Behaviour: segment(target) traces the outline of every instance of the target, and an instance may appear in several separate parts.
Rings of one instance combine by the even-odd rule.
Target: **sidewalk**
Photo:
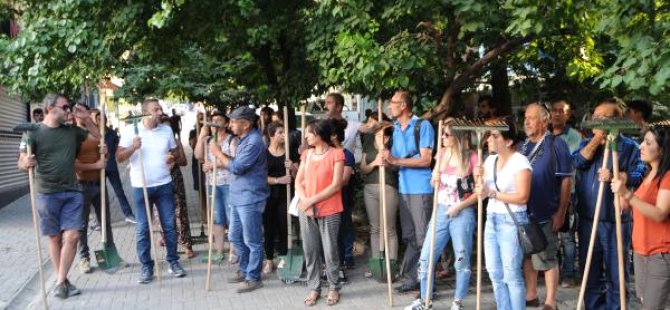
[[[140,268],[135,250],[134,226],[124,222],[112,189],[108,186],[111,205],[115,242],[121,257],[130,265],[113,274],[107,274],[96,268],[91,274],[81,274],[76,267],[78,259],[74,261],[69,280],[82,291],[81,295],[62,300],[55,298],[52,291],[56,281],[47,258],[46,239],[40,238],[42,243],[49,309],[93,309],[97,310],[114,309],[254,309],[304,309],[303,300],[308,293],[306,286],[299,284],[285,285],[273,273],[264,280],[264,287],[256,291],[240,295],[235,292],[236,285],[226,283],[226,279],[236,270],[234,265],[213,266],[210,292],[205,291],[206,263],[201,263],[201,258],[207,254],[207,243],[194,245],[197,256],[190,260],[182,258],[181,262],[188,274],[185,278],[174,278],[168,273],[166,264],[162,264],[161,281],[156,280],[145,286],[137,283]],[[41,294],[39,288],[35,242],[31,217],[29,196],[26,195],[0,210],[0,261],[0,309],[42,309]],[[341,309],[381,309],[388,308],[386,285],[364,277],[367,261],[367,257],[357,257],[355,269],[347,272],[349,283],[344,286],[341,292],[341,302],[335,307]],[[199,203],[192,185],[190,166],[182,167],[186,189],[193,237],[200,234]],[[453,296],[455,279],[451,277],[446,280],[437,280],[438,295],[434,303],[434,309],[449,309]],[[559,288],[559,309],[574,309],[578,293],[578,288],[567,289]],[[488,274],[483,273],[484,284],[481,299],[481,309],[495,309],[494,296],[488,280]],[[473,271],[469,294],[464,303],[464,309],[475,309],[475,275]],[[394,309],[402,309],[413,301],[413,295],[393,295]],[[100,232],[89,232],[89,245],[92,251],[99,247]],[[317,302],[316,309],[326,309],[324,297]],[[122,180],[127,183],[127,169],[121,164]],[[161,261],[165,254],[164,249],[159,247],[157,251]],[[190,163],[190,149],[185,142],[185,150]],[[544,286],[541,285],[540,296],[544,296]],[[640,305],[634,304],[629,309],[637,309]],[[98,267],[93,260],[91,265]],[[191,128],[184,124],[185,130]],[[328,291],[324,288],[323,295]]]

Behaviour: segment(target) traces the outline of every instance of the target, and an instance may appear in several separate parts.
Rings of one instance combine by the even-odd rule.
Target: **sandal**
[[[326,303],[328,306],[332,306],[337,304],[339,302],[340,296],[339,292],[333,290],[328,292],[328,297],[327,295]]]
[[[320,293],[316,291],[312,290],[305,299],[304,302],[305,305],[309,307],[314,306],[319,298],[320,298]]]

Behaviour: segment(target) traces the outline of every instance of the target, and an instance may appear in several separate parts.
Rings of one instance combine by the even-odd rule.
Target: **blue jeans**
[[[456,272],[456,279],[455,300],[464,300],[468,290],[471,272],[470,263],[470,257],[472,253],[472,243],[475,226],[475,214],[474,209],[470,207],[464,209],[455,217],[450,217],[445,214],[449,207],[441,204],[440,204],[437,210],[436,218],[437,217],[435,233],[435,247],[433,255],[433,263],[437,264],[440,255],[451,238],[455,256],[454,265]],[[427,274],[430,256],[430,247],[433,237],[430,228],[434,219],[431,219],[427,229],[426,236],[423,245],[419,262],[419,277],[421,289],[421,299],[425,300],[427,293]],[[430,275],[434,277],[435,267]],[[433,279],[432,289],[436,286]]]
[[[524,257],[522,248],[518,238],[517,229],[513,220],[509,214],[503,214],[489,213],[486,220],[484,236],[485,263],[493,286],[497,307],[500,310],[522,310],[526,308],[525,301],[526,289],[522,269],[522,265]],[[523,211],[513,213],[519,223],[522,224],[528,223],[527,213]]]
[[[133,217],[133,212],[128,200],[125,194],[118,170],[111,170],[106,172],[106,177],[110,182],[113,188],[119,202],[119,205],[125,217]]]
[[[561,279],[574,279],[575,275],[575,264],[576,252],[575,231],[571,229],[570,231],[564,232],[559,233],[559,235],[563,252],[563,259],[561,269]]]
[[[589,274],[586,281],[586,287],[584,301],[586,309],[593,310],[598,310],[602,309],[615,310],[620,309],[619,298],[619,286],[617,253],[616,234],[616,225],[612,222],[599,222],[597,234],[593,250]],[[592,228],[592,219],[580,218],[578,229],[580,243],[579,244],[579,250],[580,262],[584,262],[581,267],[582,274],[583,274]],[[622,223],[622,230],[624,266],[624,271],[626,282],[629,278],[630,261],[628,261],[631,238],[632,223]],[[629,294],[625,294],[628,301]]]
[[[229,226],[230,218],[230,206],[228,203],[229,189],[229,185],[216,185],[216,197],[214,209],[214,219],[213,223],[216,225],[219,225],[227,227]],[[213,186],[209,185],[209,193],[212,193]],[[211,200],[211,197],[207,198]]]
[[[166,184],[152,187],[147,187],[148,198],[151,212],[151,206],[155,204],[163,231],[165,244],[167,252],[166,259],[169,263],[177,262],[180,258],[177,254],[177,236],[175,220],[175,208],[173,192],[173,184],[171,182]],[[136,211],[136,250],[140,261],[142,265],[149,268],[153,268],[154,261],[151,256],[151,245],[150,238],[144,199],[142,188],[137,188],[133,187],[133,199]]]
[[[246,281],[259,281],[261,277],[262,264],[264,257],[263,220],[263,214],[266,202],[266,200],[257,203],[248,205],[231,205],[231,214],[229,232],[229,240],[234,246],[238,256],[239,272],[245,274]]]

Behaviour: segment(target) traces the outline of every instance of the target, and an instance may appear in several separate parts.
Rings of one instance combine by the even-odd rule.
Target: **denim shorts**
[[[216,198],[214,208],[214,218],[213,223],[216,225],[229,226],[230,207],[228,203],[229,185],[216,185]],[[210,200],[211,198],[212,190],[212,186],[209,185]]]
[[[70,191],[64,192],[45,194],[38,193],[36,196],[36,206],[39,217],[39,222],[42,236],[50,236],[59,234],[63,231],[70,230],[80,230],[84,229],[84,223],[82,219],[84,208],[84,198],[81,192]]]

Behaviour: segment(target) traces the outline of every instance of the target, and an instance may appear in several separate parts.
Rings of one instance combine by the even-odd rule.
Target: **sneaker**
[[[452,303],[451,308],[451,310],[462,310],[463,308],[461,302],[463,301],[458,301],[454,300]]]
[[[147,284],[153,281],[153,267],[147,266],[142,266],[142,271],[139,278],[138,283],[143,284]]]
[[[425,310],[432,309],[432,301],[431,304],[430,302],[428,307],[425,307],[425,303],[420,299],[416,299],[408,306],[403,309],[406,310]]]
[[[238,283],[245,282],[245,275],[243,272],[239,271],[238,271],[230,278],[228,278],[227,282],[230,283]]]
[[[68,296],[68,288],[66,283],[60,283],[58,284],[57,284],[54,290],[54,296],[61,299],[66,299]]]
[[[338,281],[341,283],[346,283],[348,282],[348,278],[347,278],[344,270],[342,269],[340,269],[338,275]]]
[[[133,224],[137,224],[136,218],[132,215],[131,216],[125,217],[125,222]]]
[[[79,263],[79,268],[80,272],[86,274],[91,273],[92,270],[90,266],[90,259],[88,258],[82,258]]]
[[[68,296],[74,296],[82,294],[80,293],[82,292],[73,285],[71,283],[67,278],[65,281],[65,284],[68,290]]]
[[[253,291],[262,287],[263,287],[263,285],[262,281],[258,280],[259,281],[247,281],[241,282],[239,287],[236,289],[237,293],[244,293]]]
[[[170,267],[169,267],[168,271],[176,277],[179,278],[186,276],[186,272],[185,271],[182,267],[178,261],[173,261],[175,262],[170,263]]]
[[[413,283],[415,284],[409,283],[403,283],[403,284],[395,288],[395,291],[398,293],[406,293],[419,290],[420,286],[419,287],[419,283]]]

